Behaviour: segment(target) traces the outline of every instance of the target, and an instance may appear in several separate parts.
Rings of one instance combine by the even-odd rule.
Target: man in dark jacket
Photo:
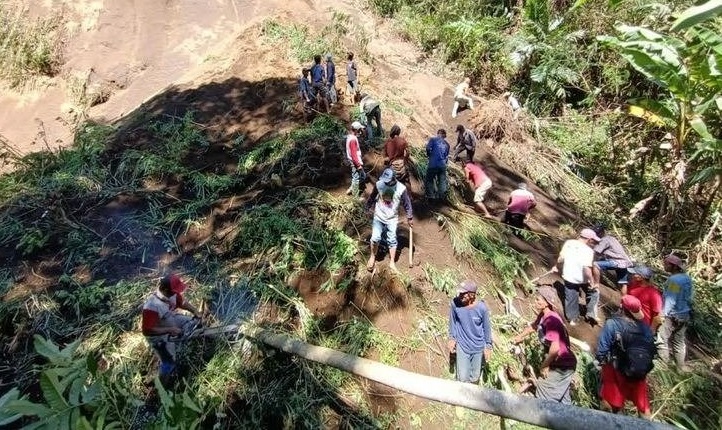
[[[335,63],[332,60],[332,56],[330,53],[326,55],[326,83],[330,100],[330,106],[333,106],[337,101],[337,92],[335,87],[336,79]]]
[[[324,106],[325,112],[328,112],[329,108],[328,103],[328,93],[325,81],[325,72],[324,68],[321,64],[321,55],[316,55],[314,58],[314,63],[310,69],[312,86],[315,91],[316,98],[320,104]]]
[[[436,136],[431,138],[426,145],[426,152],[429,159],[425,181],[426,197],[430,199],[444,199],[448,188],[447,171],[447,165],[450,148],[450,146],[446,140],[446,131],[443,129],[439,129]]]
[[[456,128],[457,136],[457,141],[453,157],[454,161],[458,161],[460,154],[465,151],[467,156],[468,161],[473,162],[476,146],[478,141],[473,131],[465,128],[463,125],[459,124]]]

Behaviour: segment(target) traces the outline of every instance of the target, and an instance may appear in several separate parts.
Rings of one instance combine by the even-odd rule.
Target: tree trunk
[[[511,419],[549,428],[575,430],[584,428],[629,430],[648,429],[673,429],[672,426],[627,416],[613,414],[600,411],[565,405],[555,402],[523,397],[493,389],[483,388],[476,385],[437,378],[414,373],[377,362],[343,353],[332,349],[312,345],[290,337],[255,328],[241,328],[244,335],[281,350],[313,361],[334,367],[420,397],[452,405],[457,405]]]

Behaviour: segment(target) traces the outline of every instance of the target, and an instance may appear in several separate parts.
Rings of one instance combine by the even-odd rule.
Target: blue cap
[[[396,176],[393,170],[389,168],[386,168],[382,173],[379,179],[385,184],[388,185],[394,185],[396,182]]]
[[[627,269],[629,273],[633,274],[637,274],[641,276],[643,278],[648,280],[652,278],[654,275],[654,273],[652,269],[646,266],[640,265],[641,266],[632,267]]]

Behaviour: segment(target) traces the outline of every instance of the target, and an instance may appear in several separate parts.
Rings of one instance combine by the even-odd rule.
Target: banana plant
[[[666,97],[659,99],[643,98],[630,101],[629,113],[657,126],[673,131],[673,155],[676,162],[682,158],[683,150],[690,149],[692,143],[697,143],[694,159],[708,158],[706,152],[715,153],[714,159],[719,159],[720,142],[714,135],[713,126],[719,132],[719,119],[722,112],[722,38],[720,34],[722,23],[716,18],[722,11],[722,0],[711,0],[704,5],[691,8],[682,13],[666,34],[643,27],[623,25],[617,27],[620,36],[601,36],[596,39],[616,50],[631,66],[666,92]],[[707,174],[696,178],[711,177]],[[689,135],[694,130],[694,139]]]

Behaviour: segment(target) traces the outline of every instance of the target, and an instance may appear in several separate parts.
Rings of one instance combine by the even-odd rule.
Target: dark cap
[[[385,184],[390,186],[395,184],[396,182],[396,177],[395,172],[390,168],[386,168],[382,173],[379,179]]]

